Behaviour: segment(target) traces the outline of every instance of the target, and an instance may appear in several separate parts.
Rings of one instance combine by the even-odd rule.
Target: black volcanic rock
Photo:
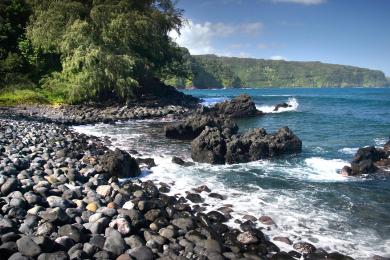
[[[226,129],[233,134],[237,132],[238,128],[236,124],[229,119],[223,117],[206,115],[194,114],[186,119],[184,122],[173,124],[167,125],[164,129],[166,138],[186,140],[191,140],[195,138],[207,127],[215,127],[221,130]]]
[[[290,107],[292,106],[286,103],[279,103],[281,104],[277,104],[274,109],[273,111],[277,111],[281,108],[285,108]]]
[[[271,134],[267,134],[264,129],[254,129],[244,134],[230,136],[223,133],[218,128],[207,128],[195,139],[191,142],[192,157],[194,161],[203,162],[214,164],[235,163],[242,163],[287,154],[300,152],[302,148],[302,142],[287,126],[279,129],[276,133]]]
[[[101,161],[103,168],[109,176],[113,176],[121,178],[136,177],[140,175],[140,169],[136,160],[127,153],[119,149],[115,149],[114,151],[109,151],[102,156]]]
[[[223,134],[220,129],[216,128],[209,128],[207,127],[198,137],[191,142],[191,155],[193,160],[199,162],[203,162],[213,164],[225,164],[226,144],[226,138]]]
[[[251,99],[251,97],[245,94],[242,94],[237,97],[231,100],[218,103],[213,107],[211,109],[212,112],[216,114],[221,115],[227,116],[233,118],[239,118],[250,117],[260,115],[263,113],[257,109],[254,102]]]
[[[352,175],[356,175],[370,173],[374,172],[378,169],[377,168],[374,163],[383,159],[387,158],[385,151],[382,149],[378,149],[372,146],[373,147],[369,147],[359,148],[359,149],[355,155],[351,164],[352,171]]]

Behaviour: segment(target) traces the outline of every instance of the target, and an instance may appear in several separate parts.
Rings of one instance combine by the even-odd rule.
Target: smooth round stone
[[[41,252],[41,248],[30,238],[26,236],[24,236],[16,241],[17,247],[18,247],[18,251],[24,255],[24,256],[33,257],[39,255]]]
[[[129,210],[134,208],[134,203],[131,201],[127,201],[127,203],[126,201],[122,207],[124,209],[128,209]]]
[[[94,202],[90,203],[86,206],[86,209],[92,212],[96,212],[98,208],[97,204]]]

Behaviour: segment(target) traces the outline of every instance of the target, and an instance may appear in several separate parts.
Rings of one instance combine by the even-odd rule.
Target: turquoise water
[[[280,112],[238,121],[241,131],[256,127],[263,127],[270,132],[287,125],[304,141],[302,154],[244,164],[215,166],[204,164],[198,164],[187,168],[175,165],[170,162],[171,156],[176,155],[190,159],[189,143],[164,139],[161,129],[165,122],[145,121],[129,122],[113,125],[100,125],[77,127],[77,131],[98,135],[106,135],[112,137],[113,145],[126,149],[136,149],[146,156],[154,156],[158,166],[142,178],[174,183],[172,194],[184,192],[194,186],[206,183],[211,189],[229,197],[222,203],[230,203],[234,205],[233,217],[240,218],[246,213],[259,217],[263,215],[271,216],[277,225],[264,232],[271,238],[277,235],[287,236],[293,241],[306,241],[330,251],[338,251],[359,258],[365,258],[377,255],[390,257],[390,178],[383,177],[349,178],[340,176],[337,171],[351,160],[358,147],[370,145],[382,146],[390,136],[390,88],[377,88],[373,89],[255,89],[193,90],[184,92],[204,99],[204,104],[210,104],[245,93],[251,96],[260,110],[272,111],[273,106],[282,102],[289,102],[293,107]],[[221,202],[211,199],[207,201],[210,209],[221,207]],[[276,242],[283,250],[291,250],[289,246]]]

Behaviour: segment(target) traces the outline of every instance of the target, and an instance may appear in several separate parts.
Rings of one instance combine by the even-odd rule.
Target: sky
[[[178,0],[177,7],[183,9],[186,21],[179,36],[175,31],[170,34],[178,44],[188,48],[191,54],[215,54],[221,56],[248,57],[270,59],[282,59],[292,61],[319,61],[329,63],[350,65],[381,70],[389,77],[390,73],[390,0]]]

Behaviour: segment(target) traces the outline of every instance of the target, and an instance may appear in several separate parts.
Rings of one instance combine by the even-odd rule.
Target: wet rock
[[[272,134],[267,134],[264,129],[255,129],[241,135],[228,136],[216,128],[207,128],[196,138],[191,143],[191,155],[194,161],[216,164],[233,163],[241,163],[263,159],[265,158],[300,152],[302,148],[302,142],[288,127],[284,127]]]
[[[221,131],[217,128],[206,128],[198,137],[191,142],[191,156],[194,161],[207,163],[214,164],[225,164],[226,144],[226,138]]]
[[[338,260],[353,260],[353,258],[342,254],[337,252],[334,252],[327,254],[327,259]],[[373,259],[377,258],[374,255]],[[378,260],[381,259],[380,256]],[[382,260],[385,260],[383,257]]]
[[[107,172],[108,176],[114,176],[120,178],[138,177],[140,173],[140,169],[136,160],[127,153],[119,149],[115,149],[114,151],[109,151],[101,157],[101,163],[104,170]]]
[[[200,186],[192,189],[195,190],[193,191],[200,193],[204,191],[207,192],[211,192],[211,191],[206,185],[202,185]]]
[[[271,217],[267,216],[261,216],[259,219],[260,222],[266,225],[271,225],[275,224]]]
[[[348,166],[345,166],[341,169],[340,174],[343,176],[348,176],[352,175],[352,168]]]
[[[211,211],[207,213],[207,216],[210,221],[215,223],[220,222],[225,222],[227,220],[225,216],[219,212],[215,211]]]
[[[273,110],[273,111],[277,111],[281,108],[287,108],[292,106],[286,103],[279,103],[281,104],[277,104]]]
[[[256,116],[260,115],[263,113],[261,111],[257,110],[255,103],[251,100],[250,96],[243,94],[242,94],[237,97],[231,100],[218,103],[212,108],[213,112],[213,113],[221,115],[228,116],[232,118],[242,118]]]
[[[222,195],[217,193],[212,193],[214,192],[208,194],[210,195],[207,196],[214,198],[221,199],[219,200],[223,200],[226,198]]]
[[[285,243],[289,245],[293,244],[292,243],[291,240],[287,237],[285,237],[277,236],[272,239],[275,241],[277,241]]]
[[[185,161],[179,157],[173,156],[172,158],[172,162],[179,165],[186,166],[191,166],[195,164],[193,162],[189,162]]]
[[[149,169],[153,167],[157,166],[153,158],[136,158],[137,163],[140,165],[146,165]]]
[[[305,242],[298,242],[293,245],[293,248],[299,252],[300,253],[305,254],[309,254],[315,252],[316,250],[315,246],[309,243]]]
[[[372,146],[373,147],[369,147],[359,148],[353,159],[351,163],[352,173],[352,175],[357,175],[371,173],[375,172],[378,168],[376,167],[374,163],[383,159],[387,158],[386,152],[382,149],[378,149]]]
[[[245,231],[247,232],[240,233],[237,237],[237,241],[244,245],[253,244],[257,243],[259,240],[256,235],[253,232],[249,231]]]
[[[194,203],[200,203],[204,201],[204,200],[199,194],[193,193],[189,193],[188,195],[187,193],[186,199],[187,199]]]

